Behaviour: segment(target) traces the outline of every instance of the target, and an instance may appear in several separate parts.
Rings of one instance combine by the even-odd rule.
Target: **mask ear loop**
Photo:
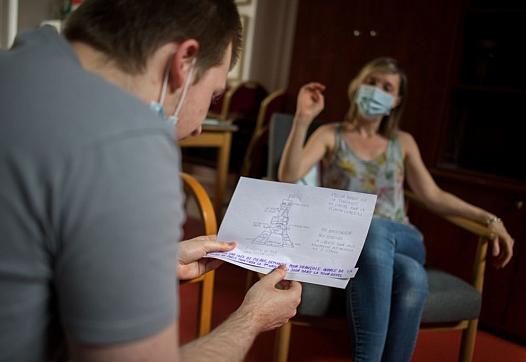
[[[182,107],[183,103],[184,100],[188,91],[189,87],[192,82],[194,69],[196,62],[196,58],[193,58],[191,63],[191,67],[189,70],[188,75],[185,81],[181,95],[179,98],[178,103],[173,115],[175,117],[177,117]],[[164,85],[163,88],[164,90]]]
[[[167,66],[165,70],[164,78],[162,87],[161,92],[159,103],[161,106],[163,105],[166,94],[168,81],[169,75],[170,65],[168,65]],[[172,57],[171,56],[169,63],[170,64],[171,64],[171,61]]]

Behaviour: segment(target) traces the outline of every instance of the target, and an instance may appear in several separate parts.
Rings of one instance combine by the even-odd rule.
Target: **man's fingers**
[[[294,281],[290,281],[289,287],[288,289],[292,291],[299,291],[300,294],[302,290],[302,286],[300,282]]]
[[[227,251],[233,250],[236,246],[236,242],[230,242],[210,241],[206,241],[203,247],[206,253],[210,252]]]
[[[278,283],[285,278],[286,274],[286,266],[282,265],[275,269],[264,277],[261,279],[273,285],[279,284]]]
[[[206,256],[207,253],[212,252],[216,252],[230,251],[236,247],[236,243],[232,242],[224,242],[216,241],[216,235],[210,235],[206,236],[201,236],[188,240],[183,241],[179,243],[180,252],[178,256],[179,262],[183,264],[188,264],[196,261]]]

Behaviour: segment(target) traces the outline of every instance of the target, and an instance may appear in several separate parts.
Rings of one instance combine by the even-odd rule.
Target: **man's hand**
[[[216,235],[210,235],[208,236],[201,236],[188,240],[182,241],[179,243],[179,247],[177,271],[177,275],[180,280],[186,280],[194,278],[216,268],[224,262],[217,259],[205,258],[205,255],[209,252],[228,251],[232,250],[236,247],[236,243],[218,242],[216,239]]]
[[[254,284],[247,293],[242,304],[237,312],[246,314],[246,318],[250,318],[255,324],[258,333],[277,328],[284,324],[296,314],[296,309],[301,300],[301,294],[302,288],[300,283],[295,281],[284,281],[286,274],[285,266],[277,268]]]

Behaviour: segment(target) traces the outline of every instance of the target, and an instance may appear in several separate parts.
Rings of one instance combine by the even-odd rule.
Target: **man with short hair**
[[[183,197],[179,175],[180,156],[174,141],[199,132],[212,98],[224,91],[228,71],[235,62],[240,44],[241,21],[233,0],[86,0],[70,17],[62,37],[48,26],[19,36],[10,51],[0,51],[0,267],[0,360],[13,361],[72,360],[91,361],[206,361],[241,361],[259,332],[279,327],[294,315],[301,296],[301,285],[296,282],[284,283],[285,269],[279,268],[263,278],[249,290],[242,304],[227,320],[208,335],[178,348],[178,302],[176,277],[190,279],[218,266],[220,262],[203,259],[207,252],[232,250],[235,245],[203,237],[179,243],[184,215],[182,205]],[[275,287],[280,282],[285,289]]]

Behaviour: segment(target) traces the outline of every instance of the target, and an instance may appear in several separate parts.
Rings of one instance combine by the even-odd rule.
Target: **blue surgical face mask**
[[[364,84],[359,87],[356,97],[356,101],[360,114],[364,116],[365,118],[373,120],[381,116],[388,115],[393,107],[395,98],[391,95],[374,86]]]
[[[184,83],[182,91],[175,110],[173,115],[168,117],[165,116],[164,107],[163,108],[164,99],[166,95],[169,75],[169,66],[167,66],[164,77],[159,101],[153,101],[150,103],[150,107],[154,112],[158,114],[160,118],[166,121],[171,127],[175,127],[177,123],[179,114],[182,107],[183,102],[185,98],[189,87],[193,80],[193,74],[196,61],[196,58],[193,58],[192,63],[187,76]]]

